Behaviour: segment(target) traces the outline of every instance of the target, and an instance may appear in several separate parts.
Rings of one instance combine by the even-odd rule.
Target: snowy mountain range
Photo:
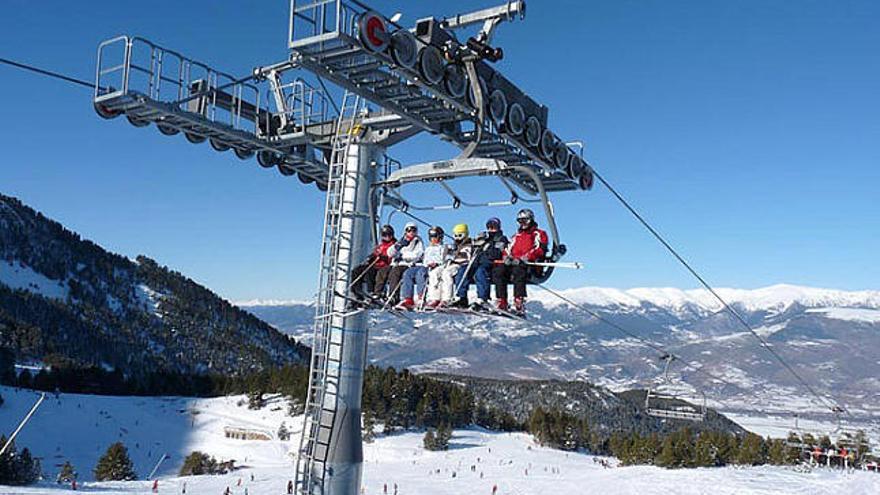
[[[375,364],[401,366],[422,372],[443,372],[500,378],[585,380],[619,390],[645,387],[663,382],[661,352],[646,346],[639,338],[675,353],[690,364],[677,361],[670,367],[669,385],[688,390],[693,397],[704,393],[723,411],[799,412],[818,415],[828,414],[791,374],[707,291],[666,288],[620,289],[588,287],[558,291],[567,298],[638,337],[633,338],[577,309],[548,292],[535,290],[528,304],[532,316],[529,323],[497,318],[442,315],[414,315],[414,322],[385,314],[372,314],[370,357]],[[776,285],[753,290],[718,289],[718,293],[803,377],[822,393],[842,401],[855,415],[880,412],[880,291],[846,291],[786,285]],[[282,330],[307,341],[311,331],[311,306],[300,302],[276,303],[270,306],[253,302],[239,305]]]

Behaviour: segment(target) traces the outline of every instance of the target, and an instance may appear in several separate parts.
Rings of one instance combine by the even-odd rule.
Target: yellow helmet
[[[454,226],[453,230],[453,234],[456,239],[460,239],[469,236],[469,229],[467,224],[461,223],[463,224],[458,224]]]

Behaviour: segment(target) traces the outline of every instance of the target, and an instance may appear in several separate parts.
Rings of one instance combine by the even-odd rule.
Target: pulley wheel
[[[143,127],[148,126],[150,122],[148,120],[142,119],[137,118],[130,115],[126,115],[128,122],[132,125],[136,127]]]
[[[96,112],[101,118],[106,119],[112,119],[118,117],[122,113],[118,111],[113,111],[109,109],[103,105],[98,103],[94,103],[94,108]]]
[[[202,143],[207,139],[203,136],[188,132],[184,132],[185,136],[188,141],[194,144],[198,144]]]
[[[387,32],[386,24],[384,19],[381,15],[374,11],[367,11],[358,19],[358,28],[360,41],[366,49],[374,53],[384,52],[388,47],[391,39]]]
[[[167,136],[172,136],[178,134],[179,130],[175,128],[168,124],[159,121],[156,125],[160,133]]]
[[[556,137],[549,129],[544,129],[541,139],[540,148],[541,153],[548,162],[553,160],[554,155],[558,141]]]
[[[300,171],[297,175],[297,179],[304,184],[309,184],[315,182],[315,180],[311,177],[306,175],[301,172]]]
[[[569,159],[568,165],[566,168],[566,173],[569,178],[573,180],[578,180],[584,168],[584,164],[582,159],[576,153],[571,153]]]
[[[579,185],[581,189],[586,190],[592,189],[594,181],[594,175],[592,170],[589,165],[585,165],[581,174],[578,180]]]
[[[489,115],[496,125],[499,125],[504,122],[507,113],[508,107],[507,99],[503,92],[500,89],[496,89],[490,94],[488,107],[489,111]]]
[[[487,87],[485,81],[482,77],[478,76],[478,79],[482,94],[483,103],[484,107],[489,97]],[[468,90],[467,94],[468,98],[468,102],[473,108],[478,110],[474,92],[471,84],[468,84]]]
[[[219,152],[224,152],[229,150],[230,146],[226,144],[216,140],[212,138],[208,140],[210,144],[213,149]]]
[[[413,68],[418,60],[418,48],[415,36],[409,31],[405,29],[401,29],[394,32],[391,36],[391,53],[393,60],[399,65],[411,69]]]
[[[571,154],[567,145],[559,140],[554,155],[554,163],[557,170],[564,171],[566,170],[569,160],[569,156]]]
[[[429,45],[423,48],[420,53],[419,68],[420,73],[426,82],[433,85],[440,83],[443,79],[445,74],[445,65],[442,54],[438,48]]]
[[[468,89],[468,80],[461,66],[453,64],[446,65],[445,78],[445,86],[450,95],[457,99],[464,97]]]
[[[531,116],[526,120],[525,131],[525,139],[527,144],[536,149],[540,143],[542,131],[540,122],[536,117]]]
[[[257,153],[257,161],[259,165],[265,168],[270,168],[275,166],[281,162],[280,158],[275,152],[267,150],[262,150]]]
[[[277,166],[280,173],[284,176],[291,176],[296,174],[296,170],[287,164],[283,163],[279,163]]]
[[[238,148],[234,148],[234,152],[237,157],[242,160],[247,160],[253,157],[254,153],[253,151],[245,149]]]
[[[506,129],[510,134],[517,135],[522,134],[525,128],[525,124],[526,120],[525,113],[522,107],[519,103],[513,103],[509,109],[506,121]]]

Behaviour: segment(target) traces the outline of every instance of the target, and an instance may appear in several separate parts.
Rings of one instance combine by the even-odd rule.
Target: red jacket
[[[371,261],[376,260],[374,267],[377,269],[386,267],[391,264],[391,260],[387,253],[389,248],[391,248],[396,243],[396,239],[392,238],[388,241],[383,240],[376,246],[371,254]]]
[[[537,261],[544,258],[548,243],[548,238],[547,233],[534,225],[526,229],[520,229],[512,238],[509,248],[509,256],[518,259],[524,259],[528,261]]]

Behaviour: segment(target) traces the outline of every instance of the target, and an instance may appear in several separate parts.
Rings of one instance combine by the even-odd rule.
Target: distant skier
[[[292,495],[294,487],[293,482],[292,480],[289,480],[287,486],[287,493],[288,495]]]
[[[153,481],[152,488],[152,493],[158,493],[158,479],[156,479]]]
[[[492,495],[496,495],[498,489],[497,485],[493,485],[492,490]]]

